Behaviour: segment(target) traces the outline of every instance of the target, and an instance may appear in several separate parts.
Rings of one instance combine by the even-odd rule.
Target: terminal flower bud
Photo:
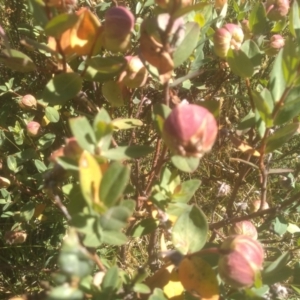
[[[206,108],[193,104],[181,103],[175,107],[165,121],[163,129],[163,136],[166,143],[172,152],[184,156],[202,157],[203,153],[210,151],[216,139],[218,128],[217,123],[214,117]]]
[[[266,53],[269,55],[276,55],[279,51],[280,49],[284,47],[285,43],[285,42],[284,38],[280,35],[278,34],[274,34],[276,35],[271,36],[269,44],[266,50]]]
[[[259,199],[255,199],[257,200],[252,201],[250,205],[250,212],[253,213],[258,211],[260,207],[261,203],[261,200]],[[262,210],[265,210],[270,208],[268,203],[266,202],[264,202],[264,204],[262,208]]]
[[[278,21],[283,19],[288,14],[290,5],[289,2],[289,0],[267,0],[266,4],[266,8],[267,16],[270,20],[274,21]]]
[[[146,82],[148,75],[148,73],[144,65],[138,56],[128,56],[124,58],[127,60],[127,66],[126,68],[121,74],[118,81],[123,84],[130,88],[137,88],[143,86]]]
[[[27,124],[27,129],[26,127],[28,135],[34,137],[39,135],[41,130],[41,126],[38,122],[32,121]]]
[[[244,34],[243,31],[238,25],[229,23],[229,24],[224,25],[223,27],[216,30],[214,36],[214,48],[216,55],[224,59],[227,55],[229,50],[232,49],[238,50],[241,46],[244,38]]]
[[[20,107],[24,109],[33,109],[37,107],[37,102],[36,98],[32,95],[30,94],[26,94],[28,95],[23,96],[19,103]]]
[[[105,15],[104,34],[104,47],[108,50],[112,52],[122,52],[126,51],[130,44],[131,32],[134,26],[134,17],[132,13],[127,8],[120,6],[116,7],[113,7],[107,10]]]
[[[256,240],[258,236],[258,234],[256,228],[251,221],[246,220],[235,223],[234,225],[230,227],[229,232],[230,235],[246,235],[251,237]]]
[[[264,259],[264,251],[260,243],[248,236],[244,235],[234,235],[236,236],[231,236],[226,239],[221,246],[220,251],[221,253],[218,264],[218,268],[221,279],[226,283],[230,285],[235,288],[243,288],[250,287],[254,284],[256,277],[259,273],[262,268],[263,263]]]

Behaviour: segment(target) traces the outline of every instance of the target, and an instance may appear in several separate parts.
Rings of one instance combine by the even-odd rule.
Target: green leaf
[[[125,244],[129,241],[128,240],[125,234],[121,232],[115,231],[103,231],[102,236],[102,241],[103,243],[115,246],[120,246]]]
[[[38,143],[38,149],[40,150],[44,150],[50,147],[54,142],[56,138],[56,135],[52,133],[48,133],[39,138]]]
[[[217,118],[219,117],[220,111],[220,101],[215,99],[210,99],[208,100],[207,100],[199,102],[199,106],[205,107],[206,108]]]
[[[255,117],[255,113],[251,110],[240,122],[237,127],[238,130],[246,130],[246,129],[254,127],[256,123]]]
[[[299,123],[292,123],[283,127],[278,130],[273,134],[267,138],[266,143],[266,153],[270,153],[279,148],[296,134],[299,127]]]
[[[291,89],[287,95],[283,105],[280,109],[274,121],[274,125],[281,125],[291,120],[300,114],[300,87],[296,87],[292,89]]]
[[[67,232],[69,233],[64,240],[58,259],[58,264],[61,272],[66,275],[71,277],[75,277],[82,278],[90,274],[93,270],[94,264],[85,248],[81,246],[78,237],[77,233],[73,228]]]
[[[260,66],[263,55],[262,54],[256,43],[252,40],[248,39],[242,45],[240,49],[241,50],[243,51],[250,60],[254,68]]]
[[[116,206],[118,207],[113,207],[109,209],[106,213],[101,216],[100,221],[103,230],[108,231],[120,231],[126,224],[128,220],[132,213],[127,207],[121,206]]]
[[[280,236],[284,235],[287,232],[288,224],[287,220],[282,216],[276,217],[273,223],[274,228],[274,232]]]
[[[63,285],[52,288],[47,297],[47,300],[80,300],[84,299],[84,295],[83,291],[80,290],[72,287],[69,285],[63,284]],[[33,1],[35,0],[31,0]]]
[[[127,185],[129,181],[130,177],[130,172],[129,168],[118,162],[113,162],[105,172],[101,182],[100,189],[100,198],[103,203],[108,207],[112,206],[119,200]]]
[[[243,78],[251,77],[254,73],[254,69],[250,58],[248,58],[246,54],[241,50],[236,50],[230,49],[228,52],[227,56],[227,60],[229,65],[232,72],[239,76]]]
[[[115,291],[116,291],[120,283],[119,272],[119,270],[117,266],[114,266],[109,269],[106,272],[101,285],[101,289],[102,289],[104,293],[108,293],[111,294]]]
[[[256,108],[258,111],[262,120],[265,122],[267,127],[269,127],[273,126],[273,121],[272,114],[274,105],[273,102],[272,96],[270,92],[270,91],[265,88],[260,94],[256,91],[252,91],[252,95]]]
[[[300,288],[297,287],[293,285],[289,285],[294,289],[294,291],[298,293],[299,296],[300,294]]]
[[[89,215],[81,214],[81,213],[72,216],[71,225],[77,229],[80,233],[84,234],[83,243],[86,247],[91,247],[95,248],[100,246],[102,242],[102,230],[97,217]],[[75,201],[78,199],[71,199]]]
[[[92,127],[86,117],[79,117],[77,118],[73,118],[69,120],[69,124],[72,132],[78,143],[82,149],[86,150],[91,153],[93,153],[95,149],[96,139],[95,134]]]
[[[60,117],[58,112],[54,107],[50,107],[48,105],[45,109],[45,114],[48,120],[51,122],[55,123],[59,121]]]
[[[249,18],[249,26],[252,33],[257,35],[264,34],[269,31],[268,21],[267,21],[265,8],[262,2],[258,1],[260,2],[257,2],[251,11]]]
[[[7,67],[15,71],[22,72],[22,73],[34,71],[36,67],[32,60],[28,56],[21,52],[17,50],[11,49],[6,49],[1,52],[0,57],[0,63],[2,63]]]
[[[152,218],[146,218],[148,219],[144,219],[138,223],[134,225],[134,226],[131,233],[132,237],[140,237],[149,234],[155,230],[158,227],[159,221]]]
[[[87,60],[86,63],[87,65],[97,71],[98,75],[100,74],[107,75],[115,76],[119,74],[125,67],[127,63],[126,59],[124,57],[120,56],[118,57],[94,57]]]
[[[159,288],[155,288],[153,292],[149,298],[147,299],[150,300],[168,300],[165,296],[164,292],[160,289]]]
[[[172,240],[175,248],[179,251],[184,254],[190,253],[198,251],[203,248],[206,242],[208,230],[208,225],[206,217],[200,209],[195,206],[191,206],[182,214],[179,217],[175,223],[172,232]]]
[[[79,17],[75,14],[68,13],[64,13],[56,16],[51,19],[46,25],[44,29],[46,34],[46,35],[51,36],[58,38],[62,35],[61,34],[75,25]]]
[[[108,150],[110,146],[113,132],[113,125],[111,121],[110,117],[106,110],[102,108],[98,113],[94,119],[93,126],[93,128],[95,133],[95,137],[97,141],[97,145],[98,147],[97,151],[99,152]]]
[[[283,281],[287,279],[291,276],[292,276],[293,272],[292,268],[288,267],[287,265],[291,259],[291,256],[289,252],[284,252],[283,254],[278,257],[275,261],[271,263],[265,268],[264,269],[262,273],[262,279],[264,284],[270,285],[280,281]]]
[[[192,179],[184,182],[180,185],[180,189],[178,191],[176,188],[176,192],[172,195],[172,201],[175,202],[187,203],[192,198],[199,187],[201,183],[201,181],[196,179]]]
[[[271,93],[275,103],[279,101],[282,95],[286,88],[286,83],[285,79],[283,75],[282,67],[283,61],[282,63],[283,57],[283,49],[281,49],[277,55],[271,72],[270,75],[269,85],[269,89]]]
[[[176,50],[175,51],[173,55],[174,67],[175,68],[181,65],[184,61],[188,59],[191,54],[194,50],[198,42],[198,40],[200,32],[200,28],[197,22],[188,22],[186,25],[185,32],[185,36],[183,40]]]
[[[300,11],[298,1],[293,1],[290,9],[289,18],[289,28],[292,35],[298,39],[299,42],[300,40]]]
[[[142,283],[136,283],[133,287],[133,291],[137,293],[146,294],[150,293],[151,292],[150,288],[146,285]]]
[[[30,221],[34,214],[35,208],[35,203],[29,201],[21,208],[20,213],[20,217],[21,217],[23,221],[28,222]]]
[[[174,166],[180,170],[184,172],[188,172],[190,173],[195,171],[198,167],[200,160],[200,158],[194,157],[185,157],[177,155],[175,155],[171,157],[171,160]]]
[[[143,125],[143,122],[138,119],[128,118],[129,119],[123,118],[119,118],[121,119],[114,119],[112,122],[113,125],[115,129],[120,130],[125,130],[135,128]]]
[[[149,154],[153,151],[153,148],[149,146],[138,145],[134,145],[132,146],[118,146],[120,147],[110,149],[101,153],[101,155],[109,159],[116,160],[122,160],[126,159],[139,158],[145,156]]]
[[[35,159],[37,160],[34,160],[34,163],[39,173],[45,172],[47,169],[47,168],[43,162],[39,160]]]
[[[7,163],[8,167],[11,171],[16,172],[17,168],[18,167],[16,158],[13,156],[11,155],[7,157]]]
[[[287,86],[290,87],[294,85],[299,77],[299,63],[300,49],[298,45],[290,38],[285,39],[285,45],[283,49],[282,60],[282,70],[285,81]]]
[[[120,107],[124,105],[124,101],[122,91],[118,83],[114,81],[106,81],[102,86],[102,91],[103,95],[108,102],[114,107]]]
[[[43,27],[46,25],[49,19],[46,13],[45,4],[43,1],[39,0],[30,0],[28,1],[29,5],[29,9],[31,12],[33,16],[34,21],[36,22]]]
[[[64,73],[57,75],[49,81],[45,87],[43,92],[42,97],[44,101],[53,105],[63,105],[66,101],[71,99],[77,95],[80,91],[82,87],[82,78],[76,73]]]

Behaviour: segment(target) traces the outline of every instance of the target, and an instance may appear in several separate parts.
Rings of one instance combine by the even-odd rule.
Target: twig
[[[283,202],[279,205],[275,206],[275,207],[264,210],[260,210],[254,213],[252,213],[248,215],[236,217],[229,219],[225,219],[223,220],[209,225],[210,230],[222,228],[223,227],[241,221],[254,219],[254,218],[263,216],[264,215],[270,215],[282,211],[282,210],[295,202],[300,203],[300,192],[298,192],[290,198],[290,199]]]

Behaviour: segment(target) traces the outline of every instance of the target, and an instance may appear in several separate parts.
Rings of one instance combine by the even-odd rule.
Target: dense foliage
[[[70,299],[147,299],[154,300],[207,299],[300,299],[300,187],[299,183],[300,51],[300,0],[259,0],[216,0],[212,2],[185,0],[95,1],[85,0],[7,0],[0,3],[1,76],[0,81],[0,223],[0,299]]]

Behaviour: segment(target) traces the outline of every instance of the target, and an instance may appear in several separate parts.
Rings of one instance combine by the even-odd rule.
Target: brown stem
[[[243,165],[240,169],[238,178],[233,189],[231,196],[228,202],[226,213],[227,213],[228,217],[232,217],[233,215],[233,205],[242,182],[243,181],[245,177],[251,169],[247,165]],[[246,161],[249,161],[251,157],[251,155],[248,155],[246,159]]]
[[[223,220],[209,225],[210,230],[222,228],[222,227],[230,225],[241,221],[254,219],[254,218],[263,216],[264,215],[270,215],[282,211],[282,210],[295,202],[300,203],[300,192],[298,192],[290,198],[290,199],[283,202],[279,205],[275,206],[275,207],[264,210],[260,210],[254,213],[252,213],[248,215],[236,217],[229,219],[225,219]]]

